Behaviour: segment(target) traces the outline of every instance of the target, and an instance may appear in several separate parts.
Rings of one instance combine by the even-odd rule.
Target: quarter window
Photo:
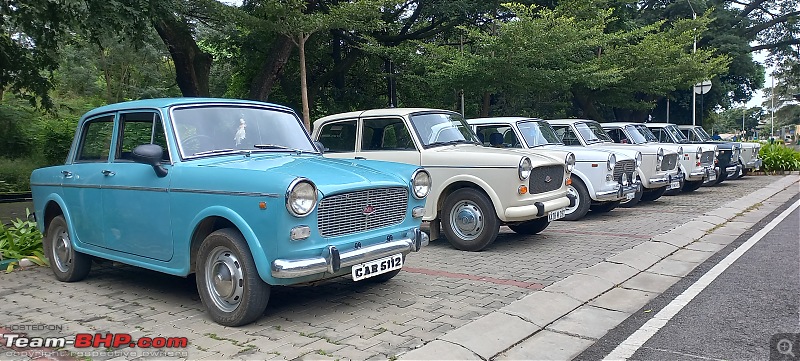
[[[363,127],[361,147],[363,151],[380,150],[416,150],[413,141],[407,128],[402,119],[398,118],[391,118],[387,119],[367,119],[363,120]]]
[[[485,146],[501,148],[521,148],[522,146],[513,130],[510,126],[504,126],[493,125],[489,126],[481,126],[477,127],[477,135],[480,142]]]
[[[565,145],[572,146],[579,146],[581,145],[580,141],[575,133],[571,129],[569,126],[563,126],[559,127],[554,127],[556,134],[561,140]]]
[[[110,153],[114,122],[114,116],[110,115],[88,121],[84,126],[83,137],[81,141],[79,150],[76,157],[76,162],[106,162]]]

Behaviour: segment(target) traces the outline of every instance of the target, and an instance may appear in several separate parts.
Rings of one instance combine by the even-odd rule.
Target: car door
[[[152,166],[132,161],[131,153],[136,146],[146,144],[157,144],[165,150],[162,163],[169,171],[171,163],[163,123],[158,113],[154,111],[132,111],[119,114],[112,160],[103,171],[104,178],[103,195],[103,210],[106,224],[105,247],[117,251],[163,261],[171,260],[173,253],[173,246],[170,217],[171,210],[169,199],[170,173],[163,177],[158,177]]]
[[[102,247],[104,240],[103,233],[105,220],[102,205],[102,188],[105,178],[102,171],[108,167],[114,128],[114,114],[107,114],[88,119],[83,123],[78,142],[70,162],[62,168],[62,178],[63,196],[70,218],[71,226],[78,242]]]
[[[421,165],[420,153],[410,132],[403,119],[399,117],[379,117],[377,118],[362,118],[360,123],[361,127],[357,155],[366,159],[389,161],[417,165]]]
[[[346,119],[348,120],[335,121],[322,125],[315,140],[323,144],[326,157],[335,158],[354,158],[356,155],[356,147],[358,132],[358,119]]]

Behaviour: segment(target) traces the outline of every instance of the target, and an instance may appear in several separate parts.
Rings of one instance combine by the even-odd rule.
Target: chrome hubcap
[[[244,280],[241,263],[233,252],[227,248],[221,246],[215,248],[210,254],[207,260],[205,269],[206,287],[211,298],[216,307],[225,312],[231,312],[235,310],[241,302],[243,292]]]
[[[484,221],[481,209],[474,203],[466,200],[465,200],[457,203],[452,209],[450,213],[450,221],[453,226],[453,230],[460,239],[467,240],[474,240],[480,235],[484,227]]]
[[[70,237],[68,233],[65,229],[58,229],[52,243],[53,260],[58,270],[65,273],[68,272],[72,262],[72,253]]]
[[[569,205],[565,210],[565,214],[570,214],[574,212],[577,208],[581,201],[579,193],[572,185],[568,185],[567,190],[568,194],[573,195],[575,198],[575,205],[570,207]]]

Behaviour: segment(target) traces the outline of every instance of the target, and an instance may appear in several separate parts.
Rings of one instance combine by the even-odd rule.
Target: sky
[[[765,100],[764,93],[761,89],[755,92],[753,98],[745,105],[749,108],[754,107],[761,106],[764,100]],[[772,80],[771,73],[775,70],[772,68],[765,68],[765,78],[764,87],[767,88],[772,86]],[[765,64],[767,53],[766,51],[760,51],[753,54],[754,61],[761,63],[762,65]]]

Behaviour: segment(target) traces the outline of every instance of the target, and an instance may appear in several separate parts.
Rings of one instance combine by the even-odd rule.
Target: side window
[[[698,137],[696,136],[694,132],[687,130],[681,130],[689,139],[690,141],[694,142],[699,141]]]
[[[477,127],[477,136],[484,146],[503,148],[521,148],[521,145],[516,135],[510,126],[504,126],[491,125],[487,126],[481,126]]]
[[[672,143],[672,140],[664,129],[660,128],[651,129],[654,133],[658,139],[659,142],[664,143]]]
[[[380,150],[416,150],[410,134],[403,120],[399,118],[391,118],[387,119],[367,119],[363,120],[363,131],[362,136],[361,149],[365,151]]]
[[[329,123],[322,126],[320,130],[318,139],[325,147],[327,152],[355,152],[356,136],[356,130],[357,120],[350,120],[348,121]]]
[[[88,121],[84,126],[79,148],[75,160],[77,162],[106,162],[110,153],[112,136],[113,136],[114,116],[106,116]]]
[[[554,127],[556,134],[561,140],[565,145],[576,146],[580,146],[581,145],[580,141],[577,136],[572,130],[569,126],[564,126],[560,127]]]
[[[613,128],[615,129],[608,129],[607,132],[614,142],[617,143],[627,144],[631,143],[625,134],[623,130],[618,128]]]
[[[137,113],[125,113],[120,115],[120,133],[118,137],[116,156],[116,160],[131,160],[131,153],[136,146],[147,144],[155,144],[161,146],[163,150],[163,154],[162,161],[169,162],[170,160],[164,128],[163,124],[159,115],[153,112],[141,112]]]

